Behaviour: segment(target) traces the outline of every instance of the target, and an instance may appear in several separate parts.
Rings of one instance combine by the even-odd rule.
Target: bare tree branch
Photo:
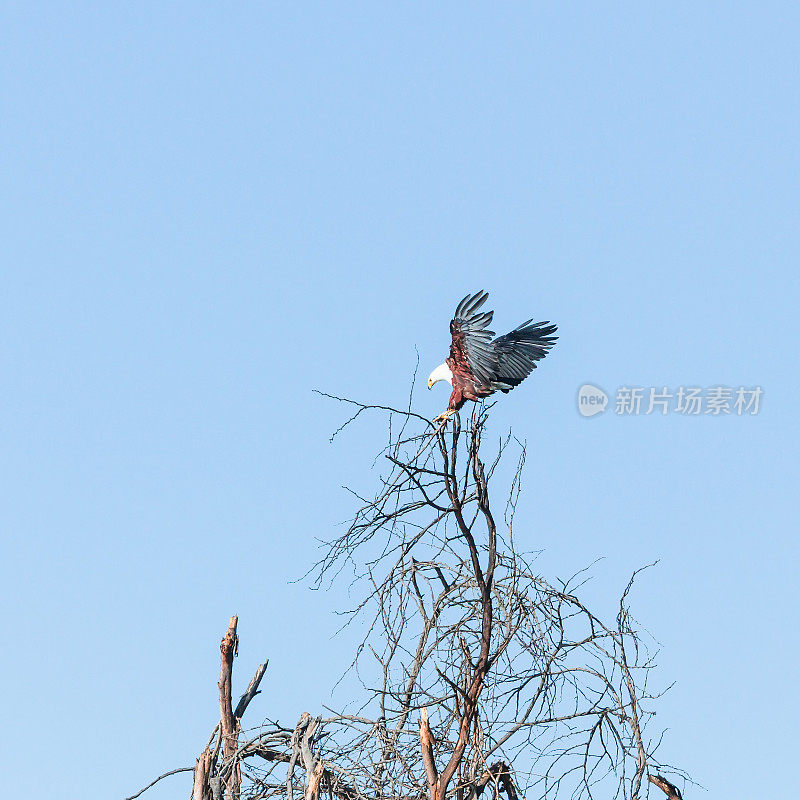
[[[193,767],[183,767],[181,768],[173,769],[157,777],[136,793],[124,799],[127,800],[134,800],[161,780],[172,775],[184,772],[194,772],[195,768]]]
[[[237,720],[241,720],[249,704],[252,700],[259,692],[259,685],[266,671],[269,661],[267,660],[258,667],[245,693],[241,697],[233,714]]]
[[[238,645],[236,616],[222,641],[219,688],[220,722],[195,766],[193,800],[279,799],[318,800],[324,792],[337,800],[476,800],[491,791],[491,800],[518,800],[523,796],[639,800],[645,775],[672,800],[682,800],[679,790],[655,772],[664,768],[655,757],[661,737],[650,738],[648,727],[658,695],[647,687],[655,657],[652,641],[638,630],[627,605],[636,572],[623,593],[615,622],[607,623],[580,599],[584,571],[565,581],[548,581],[533,567],[533,557],[515,548],[514,528],[526,448],[509,433],[487,454],[488,413],[480,406],[463,424],[459,414],[436,428],[416,413],[335,398],[356,408],[337,434],[364,413],[380,413],[388,420],[388,442],[374,463],[382,465],[375,494],[351,491],[360,503],[345,533],[324,544],[314,579],[317,586],[349,570],[357,605],[345,613],[346,624],[357,623],[364,634],[351,663],[364,688],[355,711],[315,716],[304,711],[293,730],[267,720],[249,732],[241,729],[241,718],[260,686],[268,662],[260,665],[234,711],[231,706],[233,661]],[[504,515],[494,518],[492,495],[501,479],[506,481]],[[517,452],[509,468],[503,458],[509,449]]]
[[[680,791],[676,786],[660,775],[649,775],[648,780],[663,791],[667,796],[668,800],[682,800],[682,795]]]

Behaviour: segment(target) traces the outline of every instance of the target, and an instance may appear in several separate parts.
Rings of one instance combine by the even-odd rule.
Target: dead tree
[[[267,665],[261,666],[235,711],[231,707],[231,671],[237,644],[235,616],[223,641],[219,689],[220,721],[194,767],[193,800],[283,797],[316,800],[323,793],[342,800],[476,800],[489,790],[493,798],[610,797],[639,800],[654,784],[670,798],[681,798],[680,790],[658,773],[667,769],[655,759],[659,740],[646,733],[657,695],[647,689],[654,659],[628,610],[629,582],[614,622],[605,622],[578,597],[582,574],[566,582],[545,580],[514,543],[514,516],[521,490],[526,449],[509,435],[500,441],[490,460],[483,457],[488,412],[478,407],[463,427],[459,415],[438,428],[411,411],[355,404],[355,412],[347,424],[369,409],[388,415],[389,442],[380,455],[386,465],[377,493],[361,503],[346,533],[327,544],[313,574],[319,586],[347,570],[363,592],[349,619],[364,622],[367,632],[352,661],[364,686],[357,712],[315,716],[304,712],[292,729],[268,721],[246,734],[239,725]],[[489,494],[494,482],[501,480],[503,458],[513,446],[518,452],[513,468],[505,471],[508,491],[498,511]]]

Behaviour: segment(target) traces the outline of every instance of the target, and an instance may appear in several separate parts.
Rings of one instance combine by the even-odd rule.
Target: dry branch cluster
[[[389,415],[389,443],[381,454],[386,465],[376,495],[365,498],[345,534],[327,544],[315,573],[320,584],[350,569],[363,600],[348,615],[363,622],[367,631],[352,664],[364,687],[355,711],[312,717],[305,712],[292,729],[268,721],[244,736],[239,724],[267,666],[262,665],[235,710],[231,707],[231,668],[237,645],[235,617],[221,645],[220,723],[194,768],[193,800],[282,796],[315,800],[323,793],[339,800],[475,800],[488,791],[493,798],[641,797],[652,783],[671,798],[681,798],[677,787],[656,773],[655,747],[645,732],[655,697],[646,687],[653,662],[628,611],[626,588],[614,623],[604,622],[578,598],[579,579],[552,583],[541,577],[514,544],[514,515],[520,491],[526,449],[510,437],[502,440],[490,462],[481,456],[488,415],[479,409],[463,429],[459,417],[437,428],[410,411],[382,410]],[[500,477],[502,457],[513,444],[519,450],[499,516],[490,499],[490,486]],[[371,407],[357,406],[356,416]]]

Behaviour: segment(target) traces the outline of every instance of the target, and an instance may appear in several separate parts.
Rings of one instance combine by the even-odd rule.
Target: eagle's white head
[[[452,387],[452,382],[453,374],[446,361],[434,369],[430,375],[428,381],[428,388],[431,389],[434,384],[443,380],[448,382]]]

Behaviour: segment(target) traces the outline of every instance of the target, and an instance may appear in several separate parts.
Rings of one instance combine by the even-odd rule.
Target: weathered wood
[[[191,800],[206,800],[210,796],[208,780],[212,761],[212,753],[207,747],[200,756],[194,769],[194,776]]]
[[[228,629],[220,644],[221,660],[220,678],[218,684],[219,694],[220,716],[223,758],[226,763],[235,757],[238,747],[239,722],[233,713],[231,697],[231,691],[233,660],[238,651],[238,637],[237,632],[238,616],[234,615],[230,620]],[[226,786],[225,795],[232,800],[238,800],[241,781],[240,766],[232,763],[229,777]]]
[[[305,711],[300,720],[304,721],[302,729],[302,736],[300,740],[300,752],[306,772],[310,775],[314,770],[316,766],[316,759],[313,753],[311,745],[312,740],[321,721],[321,717],[312,718]]]
[[[433,738],[430,727],[427,707],[422,707],[420,714],[420,743],[423,763],[425,768],[429,793],[429,797],[433,800],[437,799],[437,792],[439,780],[438,771],[435,762],[433,747]]]
[[[305,793],[305,800],[317,800],[319,795],[320,783],[324,770],[324,762],[320,759],[315,766],[313,770],[309,775],[308,782]]]
[[[676,786],[660,775],[649,775],[648,780],[663,791],[669,800],[682,800],[682,795],[680,791]]]
[[[293,788],[294,772],[295,766],[300,756],[300,739],[310,717],[309,712],[303,712],[292,735],[291,742],[292,751],[287,772],[287,796],[288,800],[293,800]]]
[[[233,714],[237,720],[241,720],[249,704],[252,700],[259,692],[259,686],[267,668],[269,659],[258,667],[246,691],[241,697]]]
[[[301,720],[305,719],[304,728],[300,745],[300,752],[307,777],[307,783],[304,796],[306,800],[316,800],[319,793],[320,782],[324,768],[324,762],[314,756],[312,748],[312,741],[321,721],[321,716],[311,719],[310,715],[304,714]]]

